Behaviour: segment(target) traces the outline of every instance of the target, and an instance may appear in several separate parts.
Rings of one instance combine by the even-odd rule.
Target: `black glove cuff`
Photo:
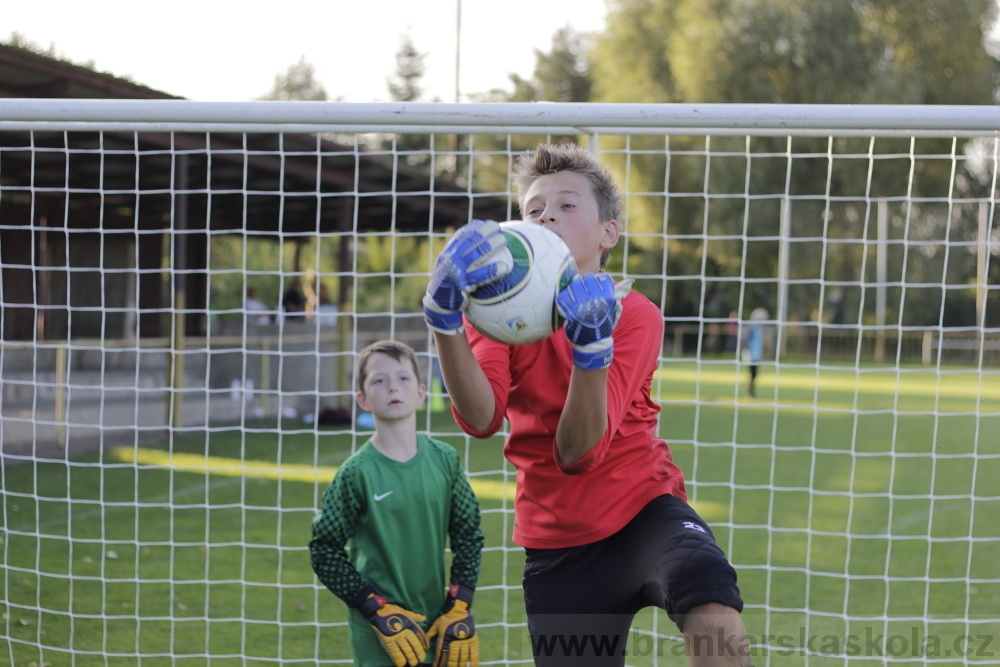
[[[468,606],[471,609],[474,592],[473,588],[460,584],[451,584],[449,588],[447,605],[450,609],[455,600],[463,600]]]
[[[376,614],[379,609],[386,604],[386,599],[380,595],[372,586],[366,586],[352,602],[350,606],[357,608],[367,619]]]

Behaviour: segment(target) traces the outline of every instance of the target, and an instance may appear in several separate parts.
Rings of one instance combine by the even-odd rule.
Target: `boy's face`
[[[619,232],[618,221],[601,221],[597,202],[592,192],[590,181],[584,176],[575,172],[564,171],[544,175],[535,180],[525,193],[522,214],[523,220],[541,224],[560,236],[571,250],[581,274],[599,272],[601,253],[616,244]]]
[[[357,395],[358,404],[364,410],[371,412],[375,418],[384,421],[393,421],[407,418],[413,415],[425,398],[426,389],[420,382],[409,360],[404,358],[397,360],[385,354],[375,353],[368,358],[366,366],[367,375],[363,386]]]

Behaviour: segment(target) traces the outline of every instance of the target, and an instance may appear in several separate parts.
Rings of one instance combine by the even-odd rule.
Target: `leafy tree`
[[[386,234],[382,235],[366,235],[358,240],[356,256],[361,278],[354,281],[357,294],[356,303],[358,313],[401,312],[413,312],[420,308],[421,299],[426,288],[426,280],[420,277],[430,270],[430,254],[428,247],[433,241],[412,236]],[[433,253],[435,258],[444,243]]]
[[[284,72],[275,76],[274,83],[271,91],[259,99],[265,100],[327,101],[328,97],[326,90],[317,79],[314,66],[302,56],[298,62],[292,65]]]
[[[5,43],[9,46],[29,51],[52,58],[59,58],[54,45],[51,42],[47,49],[31,40],[21,33],[17,31],[12,31]]]
[[[274,83],[271,91],[260,98],[262,100],[289,101],[326,101],[328,97],[326,90],[317,79],[314,66],[301,56],[298,62],[292,65],[284,72],[275,76]],[[292,271],[299,271],[301,267],[297,266],[302,256],[302,248],[305,241],[296,242],[293,254]],[[252,246],[247,244],[248,252],[265,253],[274,251],[264,246]],[[248,255],[248,262],[259,260]]]
[[[626,102],[861,104],[993,104],[999,68],[984,44],[984,29],[994,22],[993,0],[618,0],[609,7],[606,32],[598,35],[592,56],[595,101]],[[816,195],[791,203],[792,238],[835,233],[847,242],[811,252],[828,252],[824,276],[814,275],[819,262],[794,262],[792,279],[862,280],[864,243],[873,226],[868,198],[948,192],[951,178],[947,161],[918,161],[913,166],[916,191],[906,192],[910,160],[882,160],[869,181],[866,160],[839,160],[835,171],[826,160],[797,159],[791,171],[785,153],[905,155],[912,149],[905,140],[678,136],[629,138],[631,191],[664,194],[629,197],[629,227],[640,235],[631,243],[630,261],[636,270],[679,276],[706,274],[709,279],[698,285],[672,280],[667,300],[675,316],[706,314],[706,304],[717,284],[727,302],[738,295],[738,282],[712,281],[712,277],[774,278],[777,274],[778,235],[782,195]],[[948,220],[927,208],[909,221],[929,237],[940,238]],[[745,307],[776,305],[772,293],[750,293]],[[602,149],[622,147],[627,140],[610,138],[602,139]],[[938,142],[926,139],[925,152],[949,152]],[[939,305],[926,303],[926,313],[939,312]],[[918,320],[927,316],[911,309],[908,316]],[[762,194],[775,196],[770,200],[751,197]]]
[[[534,102],[538,101],[559,102],[589,102],[593,82],[590,72],[590,64],[587,54],[590,39],[588,35],[579,32],[568,26],[557,31],[553,37],[551,51],[546,53],[536,48],[535,53],[536,63],[532,79],[527,80],[516,74],[511,74],[509,77],[514,86],[514,91],[503,96],[510,102]]]
[[[235,311],[243,307],[246,287],[254,287],[260,300],[271,307],[279,309],[283,290],[287,288],[290,274],[298,274],[305,281],[313,274],[324,276],[336,273],[336,245],[318,236],[304,241],[275,240],[273,236],[257,236],[238,234],[225,234],[210,236],[208,285],[211,311]],[[228,312],[221,316],[222,320],[240,321],[243,317],[235,312]]]
[[[617,0],[610,6],[606,31],[598,36],[593,57],[596,100],[614,102],[678,102],[829,103],[992,104],[998,64],[985,49],[984,32],[995,20],[993,0],[700,0]]]
[[[426,54],[417,51],[409,34],[404,34],[396,54],[396,70],[394,76],[388,79],[388,90],[392,100],[403,102],[412,102],[419,101],[424,93],[419,83],[424,75],[426,70],[424,62]]]
[[[426,54],[417,50],[409,34],[403,34],[396,55],[396,69],[394,75],[387,80],[388,91],[392,100],[400,102],[420,102],[424,91],[420,84],[425,74],[425,62]],[[449,137],[402,133],[384,136],[379,143],[381,149],[402,157],[407,165],[427,169],[431,164],[431,145],[445,151],[449,146]],[[454,166],[446,161],[437,165],[438,173],[443,172]]]
[[[474,97],[480,101],[511,102],[590,102],[592,86],[591,63],[588,55],[593,37],[567,26],[554,33],[550,52],[535,50],[535,67],[531,79],[526,79],[516,74],[509,75],[513,90],[496,89]],[[534,149],[540,141],[564,142],[581,140],[578,136],[563,136],[541,137],[534,135],[477,135],[472,138],[476,152],[480,155],[473,167],[475,185],[478,189],[493,192],[508,193],[510,186],[508,180],[514,157],[524,151]]]
[[[50,43],[48,47],[44,47],[30,39],[26,36],[18,31],[12,31],[5,43],[1,39],[0,42],[12,47],[20,49],[56,60],[77,65],[88,69],[95,70],[96,65],[93,59],[89,59],[81,62],[75,62],[57,51],[54,43]],[[135,83],[134,78],[130,75],[114,75],[118,78]]]
[[[997,62],[987,49],[986,34],[995,23],[997,8],[992,0],[866,0],[856,2],[858,16],[867,34],[875,34],[881,49],[874,78],[859,102],[872,103],[952,104],[994,104],[998,73]]]

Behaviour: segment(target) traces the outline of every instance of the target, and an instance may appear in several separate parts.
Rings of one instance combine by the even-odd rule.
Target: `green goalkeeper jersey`
[[[322,583],[350,607],[348,620],[354,663],[360,667],[384,667],[391,662],[367,621],[353,606],[369,584],[390,602],[426,616],[425,630],[438,613],[445,599],[445,546],[448,539],[453,554],[449,582],[475,588],[480,566],[483,541],[478,502],[468,483],[458,455],[450,445],[418,435],[417,454],[403,463],[384,456],[369,441],[344,462],[324,494],[321,512],[313,519],[310,550],[313,569]]]

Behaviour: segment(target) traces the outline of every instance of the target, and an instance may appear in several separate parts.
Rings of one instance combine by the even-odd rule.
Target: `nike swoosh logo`
[[[377,493],[373,495],[373,499],[377,502],[379,502],[393,493],[393,491],[391,491],[381,494]]]

